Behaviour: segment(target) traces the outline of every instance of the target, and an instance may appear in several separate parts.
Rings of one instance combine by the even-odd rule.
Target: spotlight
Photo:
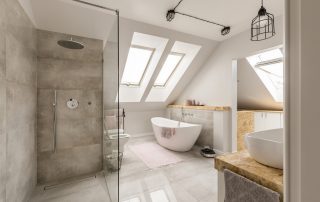
[[[175,16],[175,12],[176,14],[175,10],[169,10],[167,13],[166,17],[167,21],[171,22],[174,18]]]
[[[221,35],[225,36],[225,35],[229,34],[231,29],[230,26],[226,26],[228,27],[223,27],[223,29],[221,31]]]
[[[208,20],[204,19],[188,14],[177,11],[176,12],[177,7],[181,4],[183,0],[180,0],[178,4],[173,8],[167,11],[166,18],[167,21],[170,22],[174,19],[176,14],[182,15],[185,16],[198,20],[208,23],[214,24],[214,25],[222,27],[221,34],[222,35],[224,36],[230,33],[231,28],[230,26],[226,26],[213,21]]]

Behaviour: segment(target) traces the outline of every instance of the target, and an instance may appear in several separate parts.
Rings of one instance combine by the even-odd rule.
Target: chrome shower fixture
[[[230,33],[231,28],[230,26],[226,26],[215,22],[204,19],[187,14],[176,11],[176,9],[180,4],[183,0],[180,0],[178,4],[172,9],[168,10],[166,16],[167,21],[170,22],[174,19],[176,14],[184,15],[185,16],[199,20],[222,27],[221,31],[221,35],[225,36],[226,35]]]

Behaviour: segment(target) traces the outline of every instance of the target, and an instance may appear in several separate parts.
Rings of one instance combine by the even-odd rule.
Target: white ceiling
[[[172,8],[177,4],[179,0],[86,0],[86,1],[113,8],[119,9],[121,17],[130,19],[186,33],[214,40],[223,40],[250,28],[251,19],[256,15],[260,5],[260,0],[184,0],[176,11],[179,11],[227,25],[232,27],[231,33],[226,38],[220,35],[220,27],[182,16],[177,15],[175,19],[171,22],[167,22],[165,18],[167,10]],[[87,6],[80,6],[70,0],[19,0],[22,5],[39,29],[61,32],[101,39],[105,39],[108,32],[113,18],[105,12],[101,12],[101,9],[93,9]],[[265,8],[276,16],[282,15],[283,11],[283,0],[265,0]]]
[[[155,25],[195,35],[214,40],[224,40],[226,37],[221,36],[220,32],[221,28],[216,26],[186,17],[177,15],[175,19],[171,22],[167,22],[165,17],[167,10],[173,8],[180,0],[91,0],[91,1],[111,7],[120,9],[120,16]],[[217,22],[222,24],[231,26],[232,30],[229,37],[244,31],[250,28],[251,20],[256,16],[261,4],[261,0],[184,0],[177,9],[178,11]],[[282,15],[284,8],[284,0],[265,0],[264,3],[267,10],[277,16]]]
[[[82,4],[76,3],[71,0],[19,0],[24,9],[35,25],[39,29],[63,33],[92,38],[104,40],[107,38],[112,27],[115,17],[108,12],[101,9],[96,9],[92,7],[84,6]]]

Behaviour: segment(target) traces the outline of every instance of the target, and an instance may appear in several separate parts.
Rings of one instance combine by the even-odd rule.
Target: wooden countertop
[[[252,158],[250,157],[249,153],[245,150],[230,154],[222,155],[215,158],[215,168],[220,171],[227,169],[245,177],[259,184],[279,193],[283,199],[283,170],[279,169],[272,168],[261,164],[257,162]]]
[[[182,108],[187,109],[202,110],[217,111],[229,111],[232,109],[228,106],[195,106],[179,105],[168,105],[168,108],[180,108],[184,107]]]
[[[282,112],[284,111],[278,110],[257,110],[243,109],[238,109],[238,112],[263,112],[278,113]]]

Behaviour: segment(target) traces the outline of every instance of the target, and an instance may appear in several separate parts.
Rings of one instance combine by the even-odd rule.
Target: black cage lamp
[[[275,34],[274,15],[267,12],[263,5],[263,0],[262,0],[262,4],[260,10],[259,8],[258,15],[252,20],[251,27],[251,40],[254,41],[260,41],[265,40],[274,36]]]

